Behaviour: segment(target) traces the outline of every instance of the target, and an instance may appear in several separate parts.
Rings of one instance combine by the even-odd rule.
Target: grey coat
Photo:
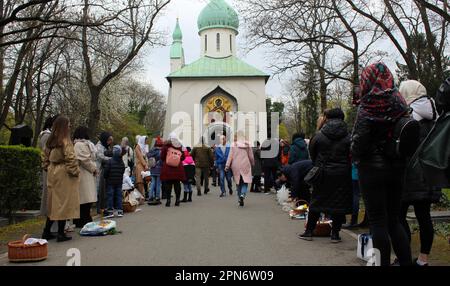
[[[47,217],[48,213],[47,200],[48,195],[47,186],[47,173],[46,171],[42,171],[42,177],[41,175],[42,181],[42,190],[41,201],[40,212],[41,216],[43,216]],[[51,132],[50,130],[46,130],[42,132],[41,132],[38,138],[38,146],[42,152],[44,151],[45,147],[47,141],[50,136]]]

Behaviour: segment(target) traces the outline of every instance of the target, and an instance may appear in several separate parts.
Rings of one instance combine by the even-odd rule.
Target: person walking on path
[[[47,172],[48,204],[48,215],[42,237],[44,239],[50,240],[56,237],[49,232],[54,221],[58,221],[58,229],[57,242],[71,241],[71,237],[66,236],[65,231],[66,220],[72,219],[76,219],[80,217],[79,179],[80,170],[70,135],[70,122],[68,118],[60,115],[55,121],[52,128],[52,132],[45,145],[45,150],[43,154],[43,169]]]
[[[195,182],[195,163],[191,155],[190,154],[190,149],[188,146],[184,152],[185,158],[183,162],[184,169],[186,176],[186,181],[183,182],[184,188],[184,193],[183,200],[180,202],[184,203],[188,202],[192,202],[192,192],[193,194],[192,186]]]
[[[209,193],[209,173],[210,169],[214,164],[214,160],[213,156],[212,149],[204,143],[204,139],[202,136],[201,144],[193,148],[191,155],[196,164],[196,172],[195,176],[197,192],[197,196],[202,196],[201,191],[202,177],[203,179],[204,193],[205,195]]]
[[[102,211],[106,209],[107,200],[106,197],[106,187],[104,178],[103,173],[104,167],[109,160],[111,159],[112,155],[112,150],[113,138],[110,132],[102,132],[100,135],[100,139],[96,146],[97,153],[96,154],[96,159],[97,169],[99,172],[99,176],[97,176],[97,213],[102,215]]]
[[[391,139],[390,135],[397,121],[408,113],[408,106],[395,85],[393,75],[384,63],[377,63],[369,66],[363,70],[360,83],[360,92],[356,96],[354,102],[359,105],[356,123],[354,127],[351,151],[353,161],[357,164],[359,175],[361,192],[365,201],[371,233],[373,237],[373,247],[380,251],[380,266],[390,266],[391,243],[399,260],[400,265],[412,265],[411,249],[406,232],[400,221],[400,217],[402,190],[402,179],[405,167],[405,159],[395,159],[388,154],[388,145]]]
[[[96,162],[96,152],[95,145],[90,140],[89,135],[89,129],[86,127],[78,127],[75,131],[73,136],[74,140],[74,147],[75,155],[80,167],[80,184],[79,188],[80,198],[80,219],[73,221],[77,228],[81,228],[86,224],[92,221],[91,212],[92,204],[97,202],[96,181],[96,176],[98,176],[98,172]]]
[[[305,134],[303,133],[298,133],[293,135],[292,142],[289,153],[289,164],[291,165],[297,162],[304,160],[309,160],[310,158],[308,150],[308,146],[305,140]]]
[[[109,160],[105,167],[104,173],[104,177],[106,181],[107,189],[107,211],[104,216],[106,218],[111,218],[115,216],[119,217],[123,217],[123,207],[122,203],[123,199],[122,187],[123,183],[123,176],[125,172],[125,166],[122,159],[123,154],[125,150],[119,145],[113,146],[113,158]]]
[[[269,139],[263,142],[261,149],[262,159],[262,165],[264,176],[264,193],[270,193],[271,188],[275,186],[275,182],[278,169],[280,167],[279,162],[279,151],[278,144],[277,140]]]
[[[147,160],[147,156],[148,150],[147,152],[148,137],[146,136],[140,136],[138,140],[139,140],[138,143],[135,148],[135,175],[136,181],[135,186],[136,184],[137,188],[143,197],[145,197],[145,189],[146,189],[144,185],[146,184],[142,175],[142,172],[145,172],[149,170],[149,168]]]
[[[225,169],[227,161],[229,156],[230,150],[230,146],[227,142],[226,136],[222,135],[220,138],[221,144],[215,148],[215,164],[219,171],[219,184],[221,192],[220,197],[226,197],[225,180],[226,180],[230,196],[233,194],[232,183],[232,174],[230,171],[226,172]]]
[[[58,116],[54,116],[46,119],[43,129],[38,138],[38,146],[39,148],[42,152],[43,153],[45,149],[46,143],[51,134],[51,131],[53,123],[57,117]],[[47,195],[48,194],[47,187],[47,173],[44,169],[42,172],[42,190],[40,210],[40,215],[46,217],[48,216]]]
[[[148,155],[149,162],[153,161],[153,165],[150,170],[151,174],[151,179],[152,177],[150,188],[149,205],[161,205],[161,181],[160,176],[163,163],[161,159],[161,149],[164,145],[163,141],[158,137],[155,142],[155,146],[150,151]]]
[[[423,266],[428,265],[428,257],[431,251],[434,237],[434,229],[431,217],[431,204],[439,202],[442,192],[435,189],[430,188],[418,179],[414,180],[405,180],[405,182],[402,199],[402,206],[400,212],[400,216],[401,222],[405,229],[409,239],[411,242],[411,233],[409,225],[406,219],[409,207],[412,205],[419,225],[420,233],[420,240],[421,248],[419,257],[415,261],[417,265]],[[432,129],[437,118],[437,112],[434,100],[428,96],[426,88],[420,82],[413,80],[403,82],[400,86],[400,93],[405,98],[406,102],[413,110],[413,116],[415,120],[419,121],[420,125],[420,139],[421,143],[425,139]]]
[[[232,170],[234,180],[237,185],[237,193],[239,201],[239,205],[242,207],[244,206],[244,202],[248,189],[248,185],[252,183],[252,167],[254,164],[253,150],[252,149],[249,142],[245,141],[244,135],[239,131],[235,138],[235,142],[232,144],[231,149],[226,165],[225,171]]]
[[[253,150],[253,154],[255,163],[253,167],[252,168],[252,172],[253,178],[252,183],[250,188],[250,192],[262,193],[261,192],[261,184],[262,168],[261,151],[260,147],[261,145],[259,141],[255,144],[257,145]]]
[[[161,159],[163,163],[161,174],[161,179],[163,186],[163,191],[165,192],[166,202],[166,207],[171,207],[171,199],[172,187],[175,191],[176,199],[175,206],[180,206],[181,186],[181,182],[186,182],[186,175],[184,169],[183,162],[185,158],[184,154],[182,151],[182,143],[178,140],[174,134],[171,134],[169,140],[165,144],[161,152]]]
[[[325,111],[325,121],[323,126],[312,139],[309,146],[310,153],[314,166],[320,168],[321,175],[317,182],[313,182],[313,190],[309,210],[307,227],[305,233],[298,237],[305,240],[312,240],[313,234],[321,213],[331,216],[332,224],[331,242],[336,243],[341,242],[340,232],[342,225],[345,221],[345,215],[352,213],[352,199],[353,197],[351,181],[350,142],[350,135],[347,128],[347,124],[344,122],[345,116],[341,109],[338,108]]]

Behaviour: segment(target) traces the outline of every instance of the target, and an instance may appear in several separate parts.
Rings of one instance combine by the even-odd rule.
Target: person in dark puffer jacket
[[[310,158],[308,151],[308,147],[305,140],[305,135],[304,133],[294,134],[292,140],[292,145],[290,146],[289,157],[289,165],[291,165],[297,162],[305,160],[309,160]]]
[[[113,157],[106,165],[104,171],[104,177],[106,181],[107,191],[107,206],[108,210],[105,214],[105,218],[109,218],[114,217],[114,211],[117,211],[117,216],[122,218],[123,214],[122,199],[123,201],[122,191],[123,175],[125,171],[125,166],[122,158],[124,151],[121,146],[117,145],[113,147]]]
[[[341,241],[339,234],[343,223],[345,222],[345,214],[352,214],[352,208],[353,196],[351,174],[350,147],[350,136],[347,128],[347,124],[344,121],[345,116],[342,110],[340,108],[325,111],[325,124],[313,138],[309,144],[311,158],[314,166],[322,168],[322,176],[318,182],[314,185],[310,204],[307,228],[304,234],[299,236],[300,239],[308,240],[312,240],[313,233],[321,212],[331,216],[333,222],[332,226],[331,243],[337,243]]]

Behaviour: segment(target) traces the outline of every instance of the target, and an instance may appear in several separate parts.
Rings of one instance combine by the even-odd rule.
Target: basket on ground
[[[25,241],[29,238],[29,235],[24,235],[23,240],[13,241],[8,243],[8,258],[10,262],[34,262],[46,260],[48,256],[48,244],[42,245],[38,243],[31,245],[24,245]]]

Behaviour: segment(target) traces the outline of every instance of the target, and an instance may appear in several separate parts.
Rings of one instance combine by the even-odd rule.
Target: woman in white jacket
[[[91,209],[93,203],[97,202],[96,181],[96,177],[98,176],[98,172],[96,162],[96,147],[89,139],[89,129],[85,127],[78,127],[74,133],[74,146],[76,159],[78,160],[80,168],[80,185],[79,189],[80,195],[80,219],[74,220],[76,227],[81,228],[86,224],[92,222]]]
[[[416,182],[406,182],[404,188],[402,196],[402,205],[400,213],[400,219],[411,241],[411,232],[406,217],[410,206],[413,206],[416,217],[419,224],[421,248],[419,257],[414,261],[420,266],[428,265],[428,256],[431,250],[434,237],[434,232],[433,225],[430,213],[433,201],[437,196],[426,186]],[[434,100],[427,95],[427,90],[420,82],[413,80],[404,81],[400,86],[400,92],[413,112],[413,116],[415,120],[419,121],[420,125],[420,140],[423,142],[433,127],[438,116],[436,106]]]

